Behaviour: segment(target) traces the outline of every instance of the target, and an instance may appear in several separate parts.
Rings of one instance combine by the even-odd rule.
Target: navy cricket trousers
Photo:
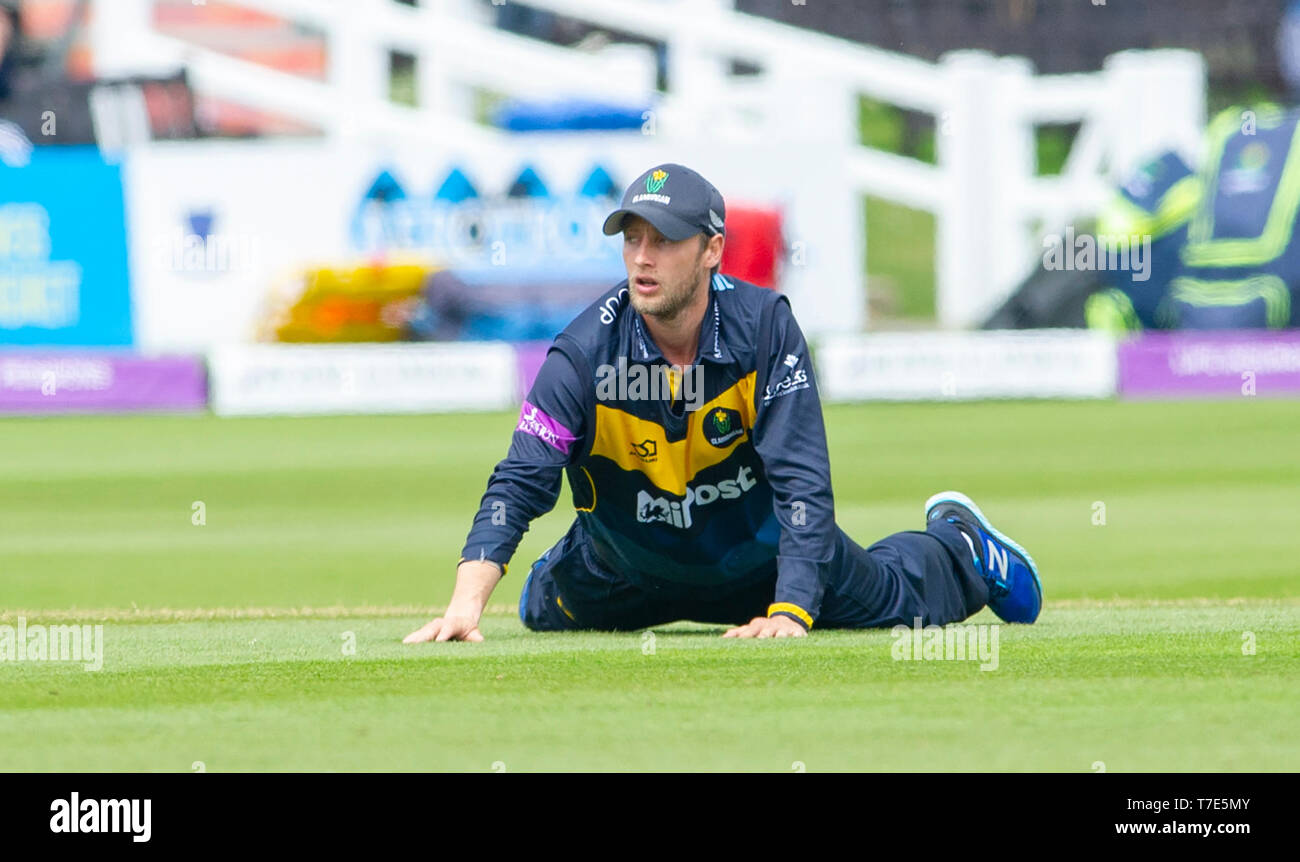
[[[837,542],[816,628],[870,628],[909,625],[919,616],[923,625],[941,625],[966,619],[987,604],[988,588],[975,566],[970,547],[955,525],[933,521],[925,531],[896,532],[864,550],[837,527]],[[677,586],[637,585],[607,569],[595,556],[579,521],[575,520],[566,535],[533,564],[521,594],[519,616],[528,628],[541,631],[583,629],[630,631],[682,620],[740,625],[765,614],[774,594],[777,572],[736,589],[714,588],[684,591]]]

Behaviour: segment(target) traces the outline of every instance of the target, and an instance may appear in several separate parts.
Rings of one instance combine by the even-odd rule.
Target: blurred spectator
[[[19,12],[15,4],[6,0],[0,0],[0,103],[9,97],[16,66],[21,36]]]
[[[6,120],[0,119],[0,164],[12,167],[22,167],[29,163],[33,147],[20,126]]]
[[[16,3],[0,0],[0,110],[10,96],[16,72],[21,36],[19,12]],[[33,146],[21,128],[14,123],[0,118],[0,164],[16,168],[29,162]]]
[[[504,31],[571,47],[597,48],[610,42],[627,42],[647,45],[655,52],[657,87],[662,90],[667,87],[667,46],[663,43],[611,28],[594,26],[579,20],[515,2],[500,4],[492,3],[496,26]]]
[[[508,3],[494,6],[497,27],[505,31],[531,37],[562,45],[572,45],[579,41],[589,33],[592,28],[574,19],[559,16],[551,12],[516,3]]]
[[[1288,6],[1278,29],[1277,45],[1279,64],[1282,75],[1288,86],[1292,102],[1300,102],[1300,0],[1293,0]]]

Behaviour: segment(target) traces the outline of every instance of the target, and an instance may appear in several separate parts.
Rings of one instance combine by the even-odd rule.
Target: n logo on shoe
[[[986,557],[991,575],[997,569],[999,579],[1005,581],[1009,568],[1009,557],[1007,548],[1001,548],[990,539],[985,538],[988,551]]]

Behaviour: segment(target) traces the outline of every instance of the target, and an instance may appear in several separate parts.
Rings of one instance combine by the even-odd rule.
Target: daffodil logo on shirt
[[[704,436],[709,443],[715,447],[722,448],[728,445],[734,440],[745,433],[739,412],[733,409],[719,407],[710,411],[702,424]]]

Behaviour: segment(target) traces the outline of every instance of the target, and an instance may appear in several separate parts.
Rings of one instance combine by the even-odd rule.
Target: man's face
[[[699,234],[680,241],[669,240],[647,221],[635,215],[627,215],[623,228],[623,256],[628,275],[630,303],[641,315],[672,319],[691,303],[701,286],[707,284],[707,274],[720,257],[722,237],[711,237],[709,243],[701,244]]]

